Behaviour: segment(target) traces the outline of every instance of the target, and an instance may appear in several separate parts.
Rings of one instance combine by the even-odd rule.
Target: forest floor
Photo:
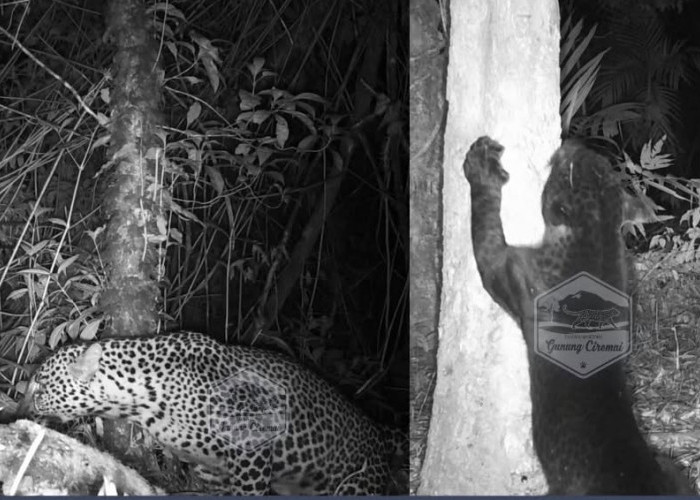
[[[633,350],[627,362],[630,384],[633,389],[634,409],[641,428],[654,448],[661,454],[672,458],[684,468],[690,482],[697,490],[700,485],[700,363],[700,265],[696,262],[686,262],[672,253],[648,253],[639,258],[636,266],[637,282],[634,313]]]

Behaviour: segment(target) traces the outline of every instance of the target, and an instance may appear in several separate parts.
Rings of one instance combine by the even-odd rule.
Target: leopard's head
[[[32,375],[26,387],[24,396],[18,407],[17,414],[21,417],[40,417],[68,421],[81,416],[95,415],[96,408],[101,408],[99,393],[94,382],[94,376],[98,369],[102,348],[98,343],[89,347],[82,345],[69,346],[61,349],[45,360]]]

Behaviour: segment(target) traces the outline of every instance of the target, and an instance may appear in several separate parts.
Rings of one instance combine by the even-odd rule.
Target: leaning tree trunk
[[[157,173],[159,151],[155,133],[160,119],[158,104],[161,100],[161,78],[156,59],[156,47],[149,34],[143,0],[111,0],[107,16],[107,36],[118,47],[113,63],[114,78],[111,95],[111,139],[107,167],[101,172],[102,212],[106,225],[102,240],[101,257],[107,270],[107,280],[99,303],[105,314],[105,336],[134,336],[155,332],[158,320],[158,252],[163,236],[157,228],[165,229],[165,225],[155,223],[162,215],[157,203],[160,186]],[[129,446],[128,426],[107,424],[105,428],[105,444],[120,456]]]
[[[503,195],[503,215],[506,237],[511,244],[533,243],[542,235],[543,225],[538,207],[547,161],[559,142],[559,22],[557,1],[541,0],[529,2],[461,0],[450,2],[449,57],[447,85],[448,114],[446,123],[442,199],[443,258],[436,388],[419,494],[508,494],[541,493],[546,486],[531,446],[529,383],[525,344],[514,322],[495,305],[483,289],[474,261],[470,232],[469,187],[461,170],[468,146],[480,135],[490,135],[506,146],[503,161],[511,176]]]

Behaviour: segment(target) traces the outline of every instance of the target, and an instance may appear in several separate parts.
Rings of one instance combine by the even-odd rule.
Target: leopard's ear
[[[89,382],[98,370],[102,353],[102,346],[99,344],[92,344],[82,353],[74,363],[69,366],[69,373],[80,382]]]

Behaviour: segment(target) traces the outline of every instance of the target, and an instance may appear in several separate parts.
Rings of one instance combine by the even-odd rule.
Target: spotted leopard
[[[617,362],[587,378],[579,378],[534,352],[534,298],[581,272],[586,272],[620,290],[627,291],[632,270],[620,232],[625,200],[608,161],[576,142],[566,141],[550,160],[551,170],[542,194],[542,212],[545,223],[544,241],[538,248],[520,248],[506,245],[500,216],[501,191],[509,176],[499,161],[504,147],[488,137],[482,137],[471,146],[464,164],[465,174],[471,186],[472,206],[472,237],[477,266],[484,286],[494,300],[518,322],[527,343],[531,384],[532,418],[534,446],[552,494],[690,494],[691,490],[678,469],[661,466],[645,442],[635,420],[626,387],[623,366]]]
[[[321,378],[282,355],[254,348],[222,345],[204,334],[180,332],[147,337],[102,340],[96,343],[70,345],[55,351],[33,374],[18,413],[68,421],[84,416],[123,418],[139,423],[159,441],[184,461],[196,464],[203,477],[223,479],[231,494],[383,494],[387,485],[391,459],[402,437],[400,432],[376,424]]]

